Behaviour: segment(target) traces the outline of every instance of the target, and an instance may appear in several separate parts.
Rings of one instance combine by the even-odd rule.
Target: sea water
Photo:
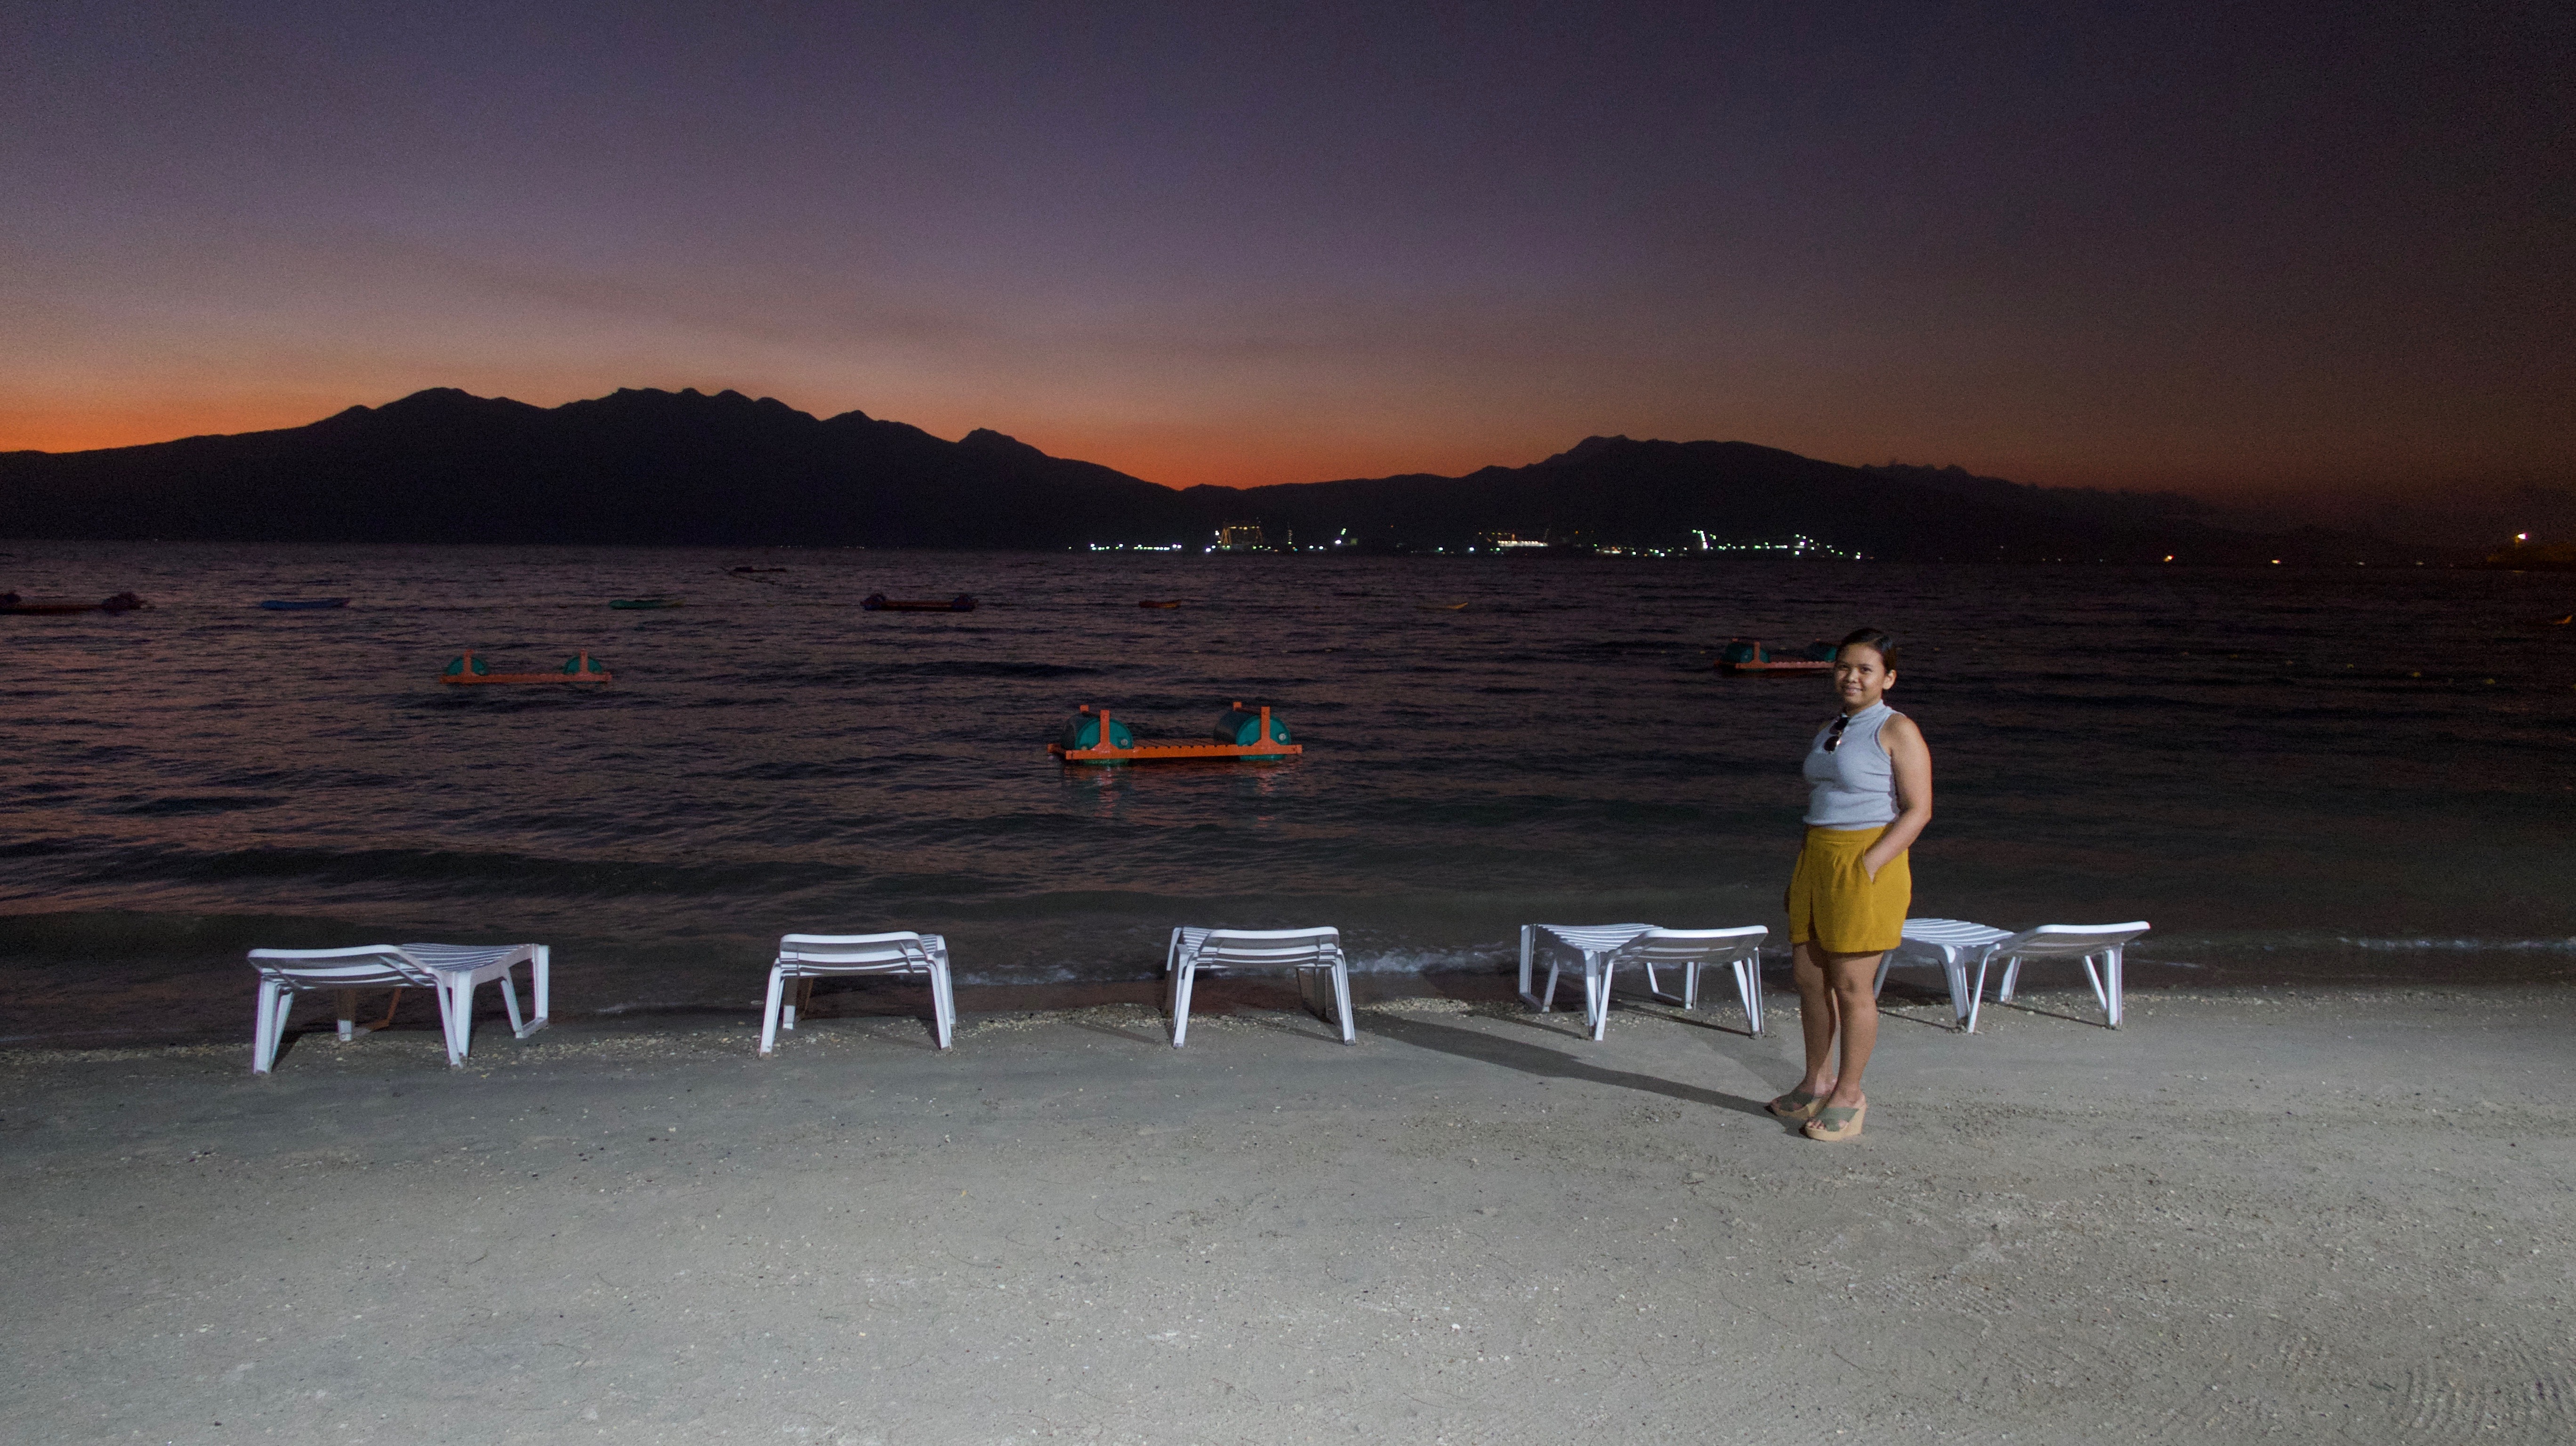
[[[1729,636],[1795,645],[1875,624],[1904,640],[1892,703],[1918,720],[1933,752],[1938,813],[1914,853],[1915,913],[1996,923],[2151,921],[2133,980],[2518,980],[2576,973],[2576,630],[2537,622],[2570,610],[2570,578],[2432,569],[1984,568],[1725,559],[1064,555],[866,551],[0,543],[0,590],[80,599],[133,589],[155,606],[126,616],[1,617],[0,1036],[16,1042],[225,1037],[247,1029],[247,949],[408,940],[540,940],[554,945],[557,1015],[751,1007],[781,932],[944,932],[964,983],[1151,978],[1174,925],[1340,926],[1357,968],[1384,973],[1508,968],[1525,921],[1774,926],[1801,826],[1800,755],[1835,706],[1822,679],[1725,676],[1710,666]],[[1290,762],[1065,767],[1043,749],[1079,704],[1108,708],[1145,738],[1201,739],[1235,701],[1272,705],[1307,751]],[[616,674],[607,687],[443,687],[440,667],[469,646],[500,671],[549,671],[586,649]],[[973,613],[863,612],[862,597],[979,597]],[[260,598],[343,596],[347,609],[269,613]],[[610,598],[675,594],[676,610],[613,611]]]

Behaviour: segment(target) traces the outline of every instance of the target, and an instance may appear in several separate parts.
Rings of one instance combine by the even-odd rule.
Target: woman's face
[[[1831,675],[1835,690],[1845,712],[1852,713],[1875,705],[1894,682],[1895,673],[1887,668],[1881,655],[1874,649],[1864,645],[1855,644],[1843,648],[1837,655]]]

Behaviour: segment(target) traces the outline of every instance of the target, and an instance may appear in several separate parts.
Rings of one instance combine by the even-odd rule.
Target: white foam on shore
[[[2346,946],[2365,950],[2396,951],[2420,950],[2431,951],[2576,951],[2576,937],[2558,939],[2479,939],[2475,938],[2443,939],[2434,938],[2394,939],[2345,938],[2335,941]]]
[[[1489,948],[1403,950],[1374,954],[1349,953],[1347,957],[1349,969],[1355,974],[1418,974],[1438,972],[1481,972],[1510,967],[1515,956]],[[1031,985],[1134,982],[1162,977],[1162,970],[1156,966],[1137,973],[1131,964],[1119,972],[1084,970],[1065,965],[1027,965],[985,970],[954,969],[954,981],[960,985],[1022,987]]]

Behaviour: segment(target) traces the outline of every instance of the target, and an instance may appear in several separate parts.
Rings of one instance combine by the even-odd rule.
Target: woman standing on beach
[[[1932,817],[1929,749],[1914,721],[1888,708],[1883,697],[1896,681],[1897,648],[1886,632],[1862,627],[1841,641],[1831,674],[1841,713],[1817,732],[1802,769],[1812,788],[1803,844],[1787,894],[1795,983],[1800,995],[1807,1070],[1799,1087],[1769,1103],[1771,1113],[1801,1124],[1808,1138],[1841,1142],[1861,1136],[1867,1105],[1860,1085],[1876,1036],[1875,972],[1884,952],[1898,945],[1911,894],[1907,850]],[[1833,1055],[1840,1036],[1839,1069]]]

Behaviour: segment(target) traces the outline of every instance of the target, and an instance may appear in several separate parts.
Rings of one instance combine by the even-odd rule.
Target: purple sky
[[[856,407],[953,437],[979,425],[1167,483],[1255,483],[1528,462],[1592,433],[1751,440],[1841,461],[1953,462],[2026,481],[2239,493],[2336,486],[2433,496],[2450,487],[2576,482],[2574,14],[2566,5],[1130,6],[60,4],[21,0],[0,12],[0,447],[68,449],[291,424],[438,384],[550,404],[626,386],[735,388],[826,414]]]

